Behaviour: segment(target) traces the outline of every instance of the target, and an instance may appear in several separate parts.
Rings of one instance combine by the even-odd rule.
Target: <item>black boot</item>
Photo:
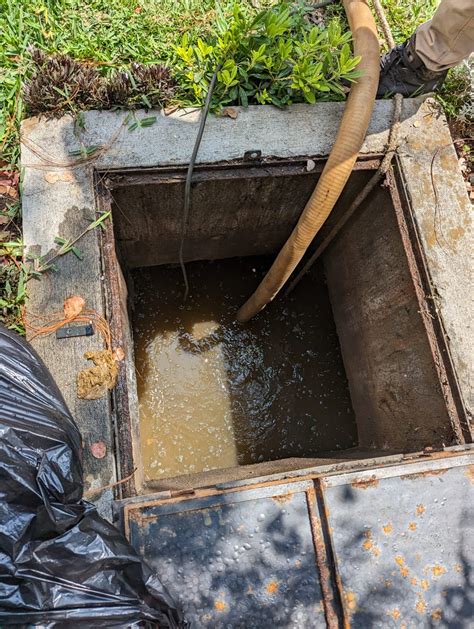
[[[398,45],[382,57],[380,61],[381,69],[377,98],[381,98],[400,93],[406,97],[415,96],[432,91],[441,85],[447,75],[447,71],[437,72],[427,69],[415,50],[415,41],[416,33],[403,44]]]

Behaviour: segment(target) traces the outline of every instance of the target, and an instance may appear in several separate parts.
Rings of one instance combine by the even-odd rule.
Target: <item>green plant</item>
[[[7,327],[20,333],[24,333],[21,310],[25,302],[26,292],[25,292],[28,275],[28,270],[22,258],[23,254],[23,246],[20,240],[0,243],[0,321]]]
[[[79,260],[83,260],[83,253],[76,245],[87,233],[99,227],[105,231],[105,222],[110,216],[110,211],[101,213],[98,218],[93,221],[80,233],[76,236],[68,239],[59,236],[55,236],[54,243],[60,246],[54,251],[44,256],[28,256],[27,260],[33,264],[25,268],[27,273],[26,281],[32,278],[41,279],[42,274],[51,270],[56,270],[55,260],[60,257],[72,252]]]
[[[337,20],[331,21],[327,28],[312,25],[304,19],[305,11],[284,1],[253,16],[236,1],[230,19],[219,13],[216,23],[216,33],[206,38],[183,36],[180,45],[176,47],[176,61],[174,65],[181,97],[185,102],[202,104],[211,78],[216,68],[220,67],[213,95],[213,109],[233,104],[246,106],[253,103],[270,103],[280,107],[297,102],[313,103],[317,100],[332,100],[344,98],[343,80],[350,82],[358,76],[356,69],[359,59],[352,56],[350,48],[350,33],[343,33]]]
[[[474,112],[472,102],[472,80],[471,76],[474,71],[474,63],[470,69],[467,61],[466,63],[451,69],[440,91],[437,93],[436,98],[443,108],[448,117],[454,135],[462,137],[467,135],[472,137],[472,132],[474,121]]]
[[[385,11],[387,19],[391,27],[394,38],[397,43],[401,43],[410,37],[415,31],[420,24],[430,19],[435,11],[440,0],[382,0],[381,3]],[[383,39],[382,46],[384,52],[387,48],[386,43]]]

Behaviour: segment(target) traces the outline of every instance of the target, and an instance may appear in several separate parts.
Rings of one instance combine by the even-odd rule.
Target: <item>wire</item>
[[[325,7],[331,4],[333,4],[338,0],[323,0],[323,1],[313,5],[311,5],[311,9],[320,9]]]
[[[209,110],[213,92],[217,78],[217,75],[221,67],[220,63],[216,68],[212,77],[201,114],[200,123],[191,158],[189,163],[186,177],[181,232],[181,236],[179,252],[179,261],[184,280],[185,290],[183,302],[185,302],[189,293],[189,283],[184,261],[184,248],[187,226],[191,204],[191,191],[192,177],[196,159],[201,142]]]

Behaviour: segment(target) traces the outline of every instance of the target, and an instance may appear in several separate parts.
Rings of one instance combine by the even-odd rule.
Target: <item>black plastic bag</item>
[[[0,326],[0,626],[20,626],[63,627],[73,622],[75,627],[186,627],[186,623],[159,579],[143,562],[117,529],[98,515],[94,505],[82,500],[83,484],[80,434],[55,383],[39,357],[22,338]]]

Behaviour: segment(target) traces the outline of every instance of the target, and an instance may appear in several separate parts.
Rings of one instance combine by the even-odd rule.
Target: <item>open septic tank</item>
[[[73,239],[96,217],[96,209],[111,210],[113,221],[102,234],[91,230],[81,243],[85,261],[67,255],[58,259],[58,271],[30,284],[30,312],[60,312],[65,299],[75,292],[109,321],[114,347],[124,349],[118,381],[110,395],[93,401],[76,398],[76,374],[84,368],[84,351],[97,350],[98,336],[57,339],[52,335],[33,341],[62,391],[83,435],[85,489],[105,515],[112,518],[161,579],[195,627],[297,627],[468,627],[474,614],[472,602],[474,518],[472,437],[469,427],[469,398],[472,388],[468,300],[471,209],[445,122],[428,101],[405,99],[400,134],[403,142],[385,185],[377,186],[290,295],[283,292],[249,324],[236,324],[235,313],[253,291],[291,231],[319,177],[336,132],[344,103],[293,106],[286,112],[263,106],[238,109],[237,120],[209,117],[193,177],[192,202],[183,250],[190,290],[186,301],[179,259],[186,170],[199,123],[198,112],[157,113],[157,124],[126,133],[125,112],[86,112],[87,145],[108,147],[88,161],[65,166],[78,143],[72,119],[25,122],[22,127],[24,178],[23,205],[25,243],[30,252],[49,251],[55,235]],[[312,244],[312,251],[323,242],[378,166],[385,149],[393,104],[378,100],[360,158],[335,209]]]
[[[108,276],[111,289],[110,309],[120,309],[122,333],[137,369],[121,384],[127,388],[132,465],[142,467],[144,488],[195,487],[213,480],[246,476],[235,467],[264,463],[263,470],[277,471],[307,467],[309,458],[360,458],[364,452],[406,452],[456,443],[456,436],[420,310],[401,225],[403,214],[399,197],[381,186],[342,230],[323,255],[290,295],[281,294],[260,315],[245,325],[234,322],[237,309],[256,288],[295,223],[318,178],[323,163],[308,172],[306,159],[284,163],[197,169],[192,192],[192,209],[184,243],[189,295],[185,301],[183,275],[179,265],[185,169],[108,175],[114,227],[107,237],[117,256]],[[375,161],[359,162],[334,213],[314,244],[321,240],[371,175]]]
[[[109,314],[117,343],[126,348],[127,368],[115,393],[121,465],[134,469],[137,495],[124,500],[115,510],[127,535],[182,604],[189,619],[200,627],[336,627],[348,622],[357,627],[375,626],[379,619],[432,619],[457,617],[442,597],[455,596],[464,586],[463,560],[451,548],[470,483],[463,458],[435,461],[390,467],[410,454],[462,444],[463,436],[447,381],[440,379],[436,330],[427,328],[417,291],[422,284],[398,187],[378,187],[290,295],[280,294],[262,313],[245,325],[234,322],[237,309],[254,290],[293,227],[322,170],[323,161],[308,173],[307,160],[197,169],[192,192],[192,207],[184,245],[189,294],[186,300],[179,260],[185,169],[107,174],[108,200],[114,219],[104,242]],[[315,241],[317,247],[366,182],[379,160],[360,161],[333,214]],[[433,547],[426,526],[434,514],[448,523],[440,547]],[[440,572],[448,575],[442,589],[431,579]]]

